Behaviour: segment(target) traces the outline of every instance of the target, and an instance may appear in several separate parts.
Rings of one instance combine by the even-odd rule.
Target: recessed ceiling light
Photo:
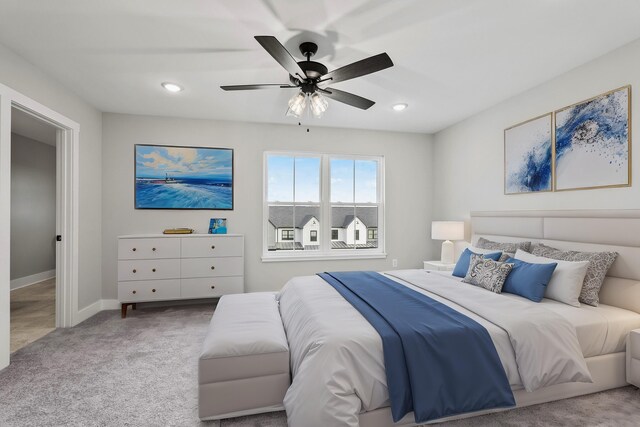
[[[408,104],[404,103],[400,103],[398,104],[394,104],[392,108],[396,111],[402,111],[408,107]]]
[[[163,88],[170,92],[179,92],[183,90],[183,89],[180,85],[173,83],[167,82],[165,82],[161,84]]]

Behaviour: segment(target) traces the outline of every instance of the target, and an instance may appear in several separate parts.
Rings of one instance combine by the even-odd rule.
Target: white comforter
[[[284,401],[289,423],[293,426],[358,426],[358,413],[372,410],[389,405],[381,338],[375,330],[362,315],[331,286],[317,276],[295,277],[287,283],[279,295],[280,309],[290,348],[293,380]],[[559,383],[572,382],[591,382],[591,377],[581,352],[574,327],[562,317],[533,303],[518,301],[423,270],[393,271],[394,279],[451,307],[473,319],[486,328],[492,339],[512,388],[524,388],[529,391]]]

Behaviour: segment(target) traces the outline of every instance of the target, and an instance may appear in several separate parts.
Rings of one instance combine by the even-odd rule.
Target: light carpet
[[[282,412],[243,417],[216,422],[200,422],[197,416],[197,358],[213,309],[213,304],[140,309],[131,312],[125,320],[115,311],[102,312],[74,328],[57,330],[12,354],[12,364],[0,373],[0,426],[172,426],[271,427],[286,426],[286,415]],[[640,425],[640,391],[631,386],[602,393],[448,423],[452,426],[625,426]]]

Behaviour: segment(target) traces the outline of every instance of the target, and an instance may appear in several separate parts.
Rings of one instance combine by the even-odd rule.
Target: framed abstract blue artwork
[[[135,148],[135,209],[188,209],[233,210],[233,150],[224,148],[169,146],[149,145],[137,144]]]
[[[555,112],[555,191],[609,187],[631,186],[631,150],[630,105],[631,97],[630,86],[625,86],[562,109]]]
[[[552,157],[552,114],[548,113],[505,129],[504,134],[505,194],[516,194],[552,191]]]

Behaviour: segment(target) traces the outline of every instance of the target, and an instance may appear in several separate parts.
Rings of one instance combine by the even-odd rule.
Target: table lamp
[[[451,240],[464,240],[464,222],[460,221],[432,221],[432,228],[431,237],[435,240],[443,240],[441,252],[441,262],[444,264],[454,264],[454,245]]]

